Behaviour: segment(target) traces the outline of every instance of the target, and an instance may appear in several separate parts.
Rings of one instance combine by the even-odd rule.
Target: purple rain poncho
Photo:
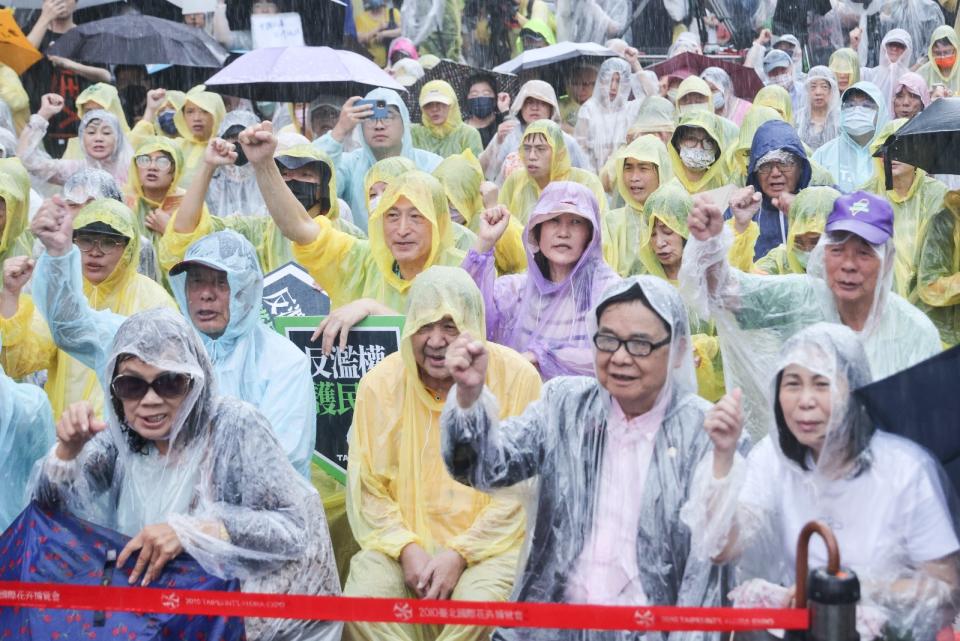
[[[544,189],[524,229],[523,238],[529,268],[526,273],[496,277],[493,250],[482,254],[470,249],[462,265],[473,278],[483,294],[488,339],[519,351],[533,353],[544,380],[563,375],[594,375],[592,339],[588,334],[586,317],[603,291],[620,277],[603,261],[598,204],[589,188],[566,180],[551,183]],[[575,213],[589,221],[593,229],[592,237],[570,275],[560,283],[551,282],[536,264],[535,256],[540,252],[533,231],[538,225],[563,213]]]

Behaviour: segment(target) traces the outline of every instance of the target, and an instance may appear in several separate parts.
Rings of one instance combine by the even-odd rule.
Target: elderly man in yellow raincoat
[[[500,601],[508,599],[516,572],[525,529],[523,507],[511,497],[487,495],[454,481],[446,471],[441,455],[440,415],[453,382],[445,364],[445,349],[462,333],[484,341],[485,329],[482,295],[468,275],[458,268],[432,267],[418,276],[411,288],[400,352],[389,356],[361,380],[349,442],[348,516],[361,550],[352,560],[343,594],[353,596]],[[514,350],[487,342],[489,358],[486,383],[497,402],[500,419],[520,414],[528,404],[539,397],[540,379],[534,368]],[[353,623],[346,625],[345,640],[406,641],[468,641],[489,637],[490,630],[475,627]]]

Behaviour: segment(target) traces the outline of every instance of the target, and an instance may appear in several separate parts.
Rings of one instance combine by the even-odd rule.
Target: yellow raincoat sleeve
[[[319,233],[311,243],[304,245],[293,243],[293,253],[295,261],[306,268],[315,281],[327,292],[334,307],[338,307],[362,295],[362,287],[358,289],[357,284],[362,284],[365,279],[358,273],[367,271],[370,255],[369,244],[337,229],[326,217],[319,216],[314,219],[319,227]]]
[[[711,402],[716,402],[725,394],[725,383],[723,373],[718,336],[703,334],[692,335],[692,339],[695,361],[699,395]]]
[[[2,349],[0,349],[0,364],[7,375],[13,378],[20,378],[42,370],[51,368],[57,359],[57,348],[42,317],[37,312],[31,298],[25,295],[20,298],[18,312],[10,319],[0,318],[0,338],[2,338]]]
[[[918,288],[919,298],[925,303],[932,306],[941,307],[960,305],[960,219],[948,209],[945,209],[931,219],[921,251],[918,269]]]
[[[396,398],[397,391],[372,390],[365,377],[360,383],[357,393],[353,421],[349,434],[348,459],[348,496],[347,509],[354,535],[362,549],[378,551],[397,560],[404,548],[412,542],[425,547],[425,543],[404,519],[400,506],[391,493],[392,479],[375,473],[372,457],[377,449],[369,430],[382,425],[388,420],[383,414],[382,398]],[[403,388],[403,378],[402,369],[398,369],[398,376],[393,377],[398,387]]]
[[[132,148],[137,149],[148,137],[157,136],[158,134],[153,124],[140,119],[130,131],[130,137],[129,141]]]
[[[179,210],[172,215],[162,236],[159,243],[159,256],[161,266],[164,272],[168,272],[173,266],[182,261],[188,248],[196,241],[216,231],[214,227],[213,219],[204,203],[196,228],[192,232],[182,233],[174,231],[174,226]]]
[[[522,240],[523,226],[515,219],[511,218],[506,230],[494,247],[495,265],[499,274],[504,275],[526,272],[527,266],[526,255]]]
[[[727,223],[734,232],[734,241],[728,253],[728,259],[731,265],[737,269],[746,272],[752,272],[755,244],[759,237],[760,232],[758,224],[752,221],[743,233],[737,234],[734,228],[735,221],[731,218]]]

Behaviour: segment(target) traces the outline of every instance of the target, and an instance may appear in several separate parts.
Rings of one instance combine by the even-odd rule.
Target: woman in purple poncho
[[[529,268],[526,273],[496,278],[493,247],[506,228],[511,213],[502,205],[483,212],[477,245],[469,251],[462,265],[471,275],[483,294],[486,312],[487,338],[523,353],[537,367],[545,380],[562,375],[594,375],[593,354],[586,316],[604,290],[620,277],[603,261],[598,203],[589,189],[577,183],[558,180],[545,187],[524,229],[523,238]]]

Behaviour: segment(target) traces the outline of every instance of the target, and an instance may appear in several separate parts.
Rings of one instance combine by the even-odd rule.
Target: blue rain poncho
[[[361,148],[345,153],[343,144],[336,141],[329,132],[312,143],[321,151],[328,155],[336,168],[337,195],[345,200],[353,213],[354,223],[368,234],[367,192],[364,185],[364,177],[377,160],[364,138]],[[432,172],[442,160],[440,156],[413,146],[409,113],[403,99],[393,90],[380,88],[369,92],[364,98],[368,100],[382,100],[399,111],[404,126],[401,155],[413,161],[417,169],[428,173]]]
[[[336,567],[321,499],[314,488],[289,465],[268,421],[254,406],[238,399],[219,395],[213,366],[196,333],[176,311],[163,309],[138,313],[118,324],[103,312],[83,331],[87,342],[104,344],[98,351],[98,372],[104,389],[106,429],[92,437],[73,460],[61,460],[54,450],[38,464],[30,495],[42,506],[59,506],[80,517],[133,537],[148,525],[165,523],[173,529],[184,550],[209,573],[224,579],[240,579],[244,592],[280,594],[340,595]],[[109,384],[126,355],[162,370],[189,375],[191,384],[170,427],[165,455],[155,445],[125,424],[122,401],[114,397]],[[290,641],[297,639],[332,641],[340,638],[340,623],[246,618],[247,638],[263,641]],[[68,304],[67,308],[81,318],[84,310]]]
[[[304,477],[309,477],[311,457],[315,441],[315,399],[308,358],[286,339],[268,328],[259,319],[263,285],[263,279],[253,246],[235,231],[221,231],[198,241],[187,251],[185,262],[194,261],[227,273],[231,294],[229,323],[223,335],[215,339],[198,332],[216,373],[219,393],[240,398],[254,405],[269,421],[289,460]],[[113,335],[126,318],[112,312],[92,310],[83,295],[79,251],[74,247],[69,254],[59,257],[44,255],[38,262],[34,279],[34,301],[41,311],[58,346],[88,367],[101,372]],[[189,320],[186,294],[186,273],[171,270],[170,283],[176,300]]]
[[[55,431],[50,404],[42,388],[35,385],[15,382],[0,369],[0,485],[4,489],[0,494],[0,531],[4,531],[27,505],[25,490],[35,463],[46,455],[55,443]]]
[[[862,146],[852,139],[845,129],[845,120],[847,112],[841,107],[839,134],[836,138],[827,142],[814,153],[813,160],[831,173],[837,180],[838,189],[844,193],[852,192],[869,179],[875,170],[872,160],[871,143],[888,119],[888,108],[889,102],[877,86],[867,81],[861,81],[850,87],[844,93],[844,99],[852,91],[859,91],[868,95],[878,107],[873,137]]]

